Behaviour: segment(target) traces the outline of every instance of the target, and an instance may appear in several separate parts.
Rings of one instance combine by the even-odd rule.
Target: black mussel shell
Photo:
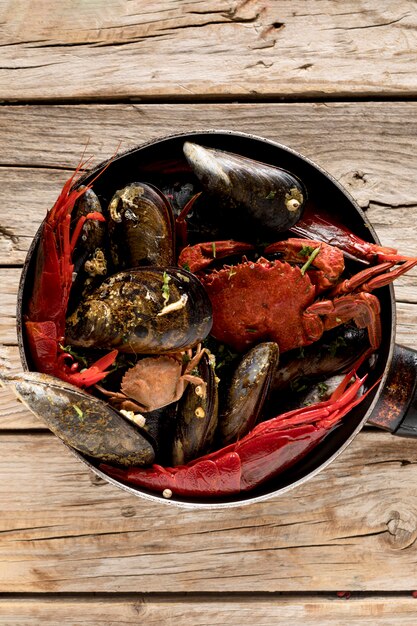
[[[247,158],[240,155],[204,147],[187,141],[184,145],[184,153],[188,162],[205,189],[236,215],[236,220],[242,219],[242,213],[252,219],[257,227],[272,234],[277,234],[287,230],[300,219],[308,195],[303,184],[295,175],[280,168]]]
[[[197,375],[205,382],[206,386],[189,383],[185,392],[179,403],[175,434],[173,442],[172,462],[173,466],[185,464],[211,450],[216,429],[218,418],[218,398],[217,381],[213,366],[210,362],[209,356],[205,353],[202,357],[197,368]]]
[[[161,465],[171,466],[171,451],[176,422],[178,403],[175,402],[168,405],[143,414],[145,421],[144,429],[152,438],[154,445],[156,455],[155,462]]]
[[[219,429],[221,445],[226,445],[242,438],[255,426],[259,419],[269,388],[271,377],[276,368],[279,357],[279,351],[278,344],[271,342],[265,342],[256,345],[250,351],[246,353],[234,372],[227,395],[224,408],[221,409],[219,417]]]
[[[91,264],[87,263],[87,268],[83,268],[86,262],[92,259],[97,249],[104,251],[106,238],[106,224],[101,221],[89,219],[85,221],[73,252],[72,259],[74,266],[74,272],[78,273],[82,268],[86,274],[90,274],[89,267]],[[95,192],[91,189],[87,189],[77,200],[72,213],[71,232],[73,232],[80,218],[87,216],[90,213],[98,213],[103,215],[102,207],[99,199]],[[96,274],[106,274],[101,268],[97,268]],[[84,189],[83,185],[78,189]]]
[[[115,193],[109,205],[109,220],[108,227],[111,244],[110,248],[114,267],[119,270],[146,265],[167,266],[172,265],[175,259],[174,220],[171,207],[164,195],[156,187],[140,182],[133,182]]]
[[[68,312],[74,309],[78,300],[85,297],[99,284],[108,271],[107,237],[105,221],[89,219],[84,222],[72,255],[72,259],[74,266],[74,280],[71,290]],[[98,197],[92,189],[87,189],[82,196],[78,198],[72,214],[71,229],[72,235],[80,218],[84,217],[91,213],[103,214],[102,206]]]
[[[305,382],[306,378],[312,381],[319,380],[321,377],[347,371],[370,346],[367,330],[358,328],[355,324],[345,324],[325,333],[320,340],[304,348],[289,351],[282,356],[271,381],[271,390],[273,394],[282,392],[286,390],[293,390],[300,386],[297,381]]]
[[[67,444],[82,453],[94,458],[124,466],[143,466],[151,464],[154,460],[154,449],[148,440],[139,432],[138,428],[123,418],[121,414],[100,400],[69,384],[47,375],[32,372],[8,377],[7,383],[12,385],[17,395],[34,414],[46,423],[50,430]]]
[[[210,301],[203,286],[193,274],[178,268],[141,267],[133,270],[118,273],[105,280],[89,297],[85,299],[67,320],[66,327],[66,339],[69,345],[107,349],[116,348],[120,351],[141,354],[159,354],[184,350],[194,346],[203,340],[211,330],[212,322],[212,313]]]
[[[359,329],[353,324],[346,324],[324,333],[321,340],[301,349],[292,350],[283,354],[272,376],[268,401],[264,408],[264,419],[269,419],[277,415],[311,403],[316,398],[321,398],[328,387],[327,379],[338,374],[346,374],[353,365],[370,347],[367,329]]]

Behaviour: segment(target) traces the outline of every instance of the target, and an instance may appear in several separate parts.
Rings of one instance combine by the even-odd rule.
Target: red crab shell
[[[306,309],[313,303],[316,296],[316,288],[312,283],[307,273],[303,275],[300,268],[278,260],[269,261],[261,257],[257,262],[247,262],[215,272],[201,278],[213,305],[213,320],[212,335],[218,340],[228,345],[238,352],[242,352],[260,341],[272,341],[278,343],[281,352],[312,343],[323,334],[323,324],[318,316],[305,313]]]

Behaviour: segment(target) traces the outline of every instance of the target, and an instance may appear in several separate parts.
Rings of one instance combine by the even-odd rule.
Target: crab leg
[[[317,254],[311,264],[311,269],[314,268],[314,272],[309,273],[311,281],[318,286],[320,290],[326,289],[333,286],[344,270],[344,261],[343,254],[339,248],[317,240],[290,238],[285,241],[281,241],[270,245],[264,250],[265,254],[281,253],[284,261],[292,263],[304,263],[312,253],[319,249]]]
[[[207,267],[217,258],[223,258],[235,254],[241,254],[253,250],[254,246],[250,244],[241,242],[237,242],[233,240],[228,240],[224,241],[217,241],[197,244],[193,246],[188,246],[181,251],[178,261],[178,265],[187,269],[192,272],[197,272]]]
[[[322,316],[323,330],[329,330],[349,321],[353,320],[359,328],[367,328],[370,342],[370,354],[380,346],[381,336],[380,307],[378,298],[372,294],[365,292],[359,293],[342,296],[333,300],[325,300],[319,301],[311,305],[306,311],[304,315],[318,315]]]
[[[179,247],[181,248],[187,245],[188,238],[188,234],[186,218],[193,206],[196,200],[201,196],[202,192],[199,192],[192,197],[185,205],[178,216],[175,221],[176,230],[176,234],[178,242]]]
[[[412,268],[417,265],[417,257],[407,261],[394,270],[387,272],[396,263],[392,262],[383,263],[374,267],[363,270],[349,279],[343,281],[330,292],[331,296],[339,295],[352,292],[358,290],[367,292],[388,285],[400,276],[408,271]]]

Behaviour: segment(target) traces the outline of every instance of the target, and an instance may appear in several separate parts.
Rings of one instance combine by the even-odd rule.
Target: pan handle
[[[396,343],[390,369],[385,386],[367,423],[374,426],[387,430],[398,436],[407,437],[417,437],[417,351],[397,344]]]

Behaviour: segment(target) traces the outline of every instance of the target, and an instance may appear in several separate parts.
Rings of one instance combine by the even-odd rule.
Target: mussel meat
[[[67,320],[66,327],[66,339],[69,345],[107,349],[116,348],[121,351],[142,354],[159,354],[184,350],[196,345],[209,334],[212,324],[212,313],[209,299],[201,283],[193,274],[178,268],[139,267],[133,270],[118,273],[105,280],[92,294],[85,299]]]
[[[301,216],[306,202],[307,192],[302,182],[293,174],[280,168],[253,160],[243,156],[186,142],[183,148],[186,159],[205,189],[230,210],[235,211],[238,218],[242,210],[262,229],[274,234],[283,232],[295,224]]]

